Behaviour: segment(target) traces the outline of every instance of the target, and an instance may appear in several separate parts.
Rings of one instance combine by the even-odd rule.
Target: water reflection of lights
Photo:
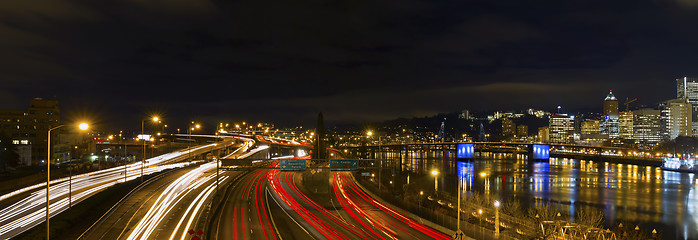
[[[474,172],[473,163],[471,162],[458,162],[457,165],[457,169],[458,173],[457,174],[459,177],[463,191],[467,191],[468,190],[468,186],[472,187],[473,185],[473,180]]]
[[[698,194],[695,192],[698,191],[698,179],[694,179],[693,173],[689,178],[695,180],[695,185],[689,189],[687,200],[687,208],[689,215],[691,218],[692,222],[687,222],[683,224],[683,234],[685,238],[688,236],[688,229],[698,229]]]
[[[429,182],[433,184],[429,171],[435,167],[442,169],[446,175],[459,174],[450,179],[460,179],[469,192],[474,191],[507,197],[520,197],[534,200],[522,204],[538,205],[552,203],[561,210],[571,211],[570,204],[594,205],[606,213],[605,223],[617,225],[618,221],[631,221],[653,223],[672,223],[662,231],[681,235],[684,223],[689,222],[688,230],[689,238],[696,236],[696,225],[698,221],[698,200],[694,192],[698,186],[698,180],[685,173],[674,173],[663,171],[658,167],[627,164],[618,164],[599,161],[556,158],[552,158],[546,162],[532,162],[520,159],[516,154],[503,154],[483,153],[483,157],[487,161],[476,161],[461,163],[446,161],[439,155],[437,159],[409,159],[414,165],[424,167],[417,172],[422,176],[427,173]],[[419,184],[422,180],[412,175],[409,182]],[[449,190],[455,195],[455,180]],[[486,172],[484,177],[479,175]]]
[[[533,190],[536,196],[540,197],[539,193],[544,192],[548,192],[550,179],[549,173],[550,163],[548,162],[537,162],[533,164],[533,170],[532,174],[533,182]]]

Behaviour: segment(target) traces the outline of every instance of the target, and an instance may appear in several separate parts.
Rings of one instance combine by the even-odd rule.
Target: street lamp
[[[434,177],[435,194],[439,194],[437,193],[438,191],[438,180],[437,175],[439,174],[438,170],[435,169],[431,171],[431,173]]]
[[[479,227],[478,225],[481,235],[480,233],[481,237],[484,237],[484,234],[482,230],[482,218],[483,210],[481,209],[478,210],[479,218]]]
[[[495,213],[495,238],[499,238],[500,229],[499,216],[499,212],[500,202],[497,200],[494,201]]]
[[[50,174],[51,152],[51,131],[65,126],[66,125],[60,125],[55,127],[48,129],[47,138],[47,158],[46,163],[47,167],[47,171],[46,194],[46,226],[47,240],[49,239],[50,233],[49,229],[50,229],[49,225],[50,213],[49,207],[50,207],[49,191],[50,185]],[[77,127],[81,130],[87,130],[90,126],[86,123],[80,123]]]
[[[188,129],[189,137],[189,144],[188,153],[189,157],[187,158],[191,158],[191,139],[192,131],[196,130],[201,128],[201,125],[196,123],[192,121],[191,124]]]
[[[457,194],[457,198],[458,202],[457,207],[457,233],[461,232],[460,228],[460,224],[461,206],[461,178],[458,179]]]
[[[142,119],[141,139],[142,141],[143,139],[143,151],[141,169],[141,184],[144,180],[144,169],[146,154],[146,141],[147,141],[144,135],[144,125],[145,119]],[[155,116],[151,118],[153,122],[157,122],[159,121],[159,117]]]
[[[420,195],[418,203],[419,203],[419,209],[421,212],[421,203],[424,192],[425,191],[420,191]]]
[[[379,170],[378,185],[378,189],[380,193],[381,191],[381,184],[382,166],[382,160],[380,157],[380,152],[381,148],[380,141],[380,137],[379,135],[378,149],[377,147],[376,155],[376,159],[380,160],[379,161]],[[369,137],[373,136],[374,133],[371,131],[367,131],[367,137]]]

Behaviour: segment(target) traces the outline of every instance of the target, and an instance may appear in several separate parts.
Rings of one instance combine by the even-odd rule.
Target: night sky
[[[698,0],[513,1],[503,0],[472,1],[468,0],[436,1],[403,0],[275,1],[256,0],[230,1],[189,0],[51,1],[3,0],[0,5],[0,109],[24,109],[32,97],[60,99],[65,121],[86,116],[105,126],[137,129],[143,116],[157,112],[174,125],[194,120],[211,122],[245,120],[312,126],[319,111],[332,123],[359,123],[464,110],[503,110],[533,108],[552,110],[558,105],[570,110],[600,110],[602,100],[611,88],[620,99],[639,97],[638,103],[650,105],[675,96],[675,77],[698,76]]]

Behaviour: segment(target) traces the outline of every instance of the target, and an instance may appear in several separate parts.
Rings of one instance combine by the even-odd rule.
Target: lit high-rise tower
[[[616,114],[617,116],[618,112],[618,102],[617,98],[613,95],[612,91],[612,89],[604,100],[603,111],[604,116],[605,115]]]
[[[677,99],[684,99],[692,105],[692,114],[691,118],[692,126],[692,136],[698,136],[698,78],[690,77],[685,77],[676,79],[677,83]]]
[[[691,119],[692,113],[692,104],[688,103],[686,99],[673,99],[660,103],[663,138],[666,140],[672,140],[679,136],[692,136],[692,123]]]
[[[619,137],[619,121],[618,102],[617,98],[613,94],[611,89],[604,101],[603,109],[604,119],[601,123],[601,133],[609,136],[609,138],[614,139]]]

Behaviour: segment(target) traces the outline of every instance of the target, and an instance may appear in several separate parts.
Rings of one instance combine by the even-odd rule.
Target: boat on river
[[[684,158],[668,157],[663,159],[663,163],[661,167],[664,170],[692,173],[698,173],[698,160],[694,158]]]

